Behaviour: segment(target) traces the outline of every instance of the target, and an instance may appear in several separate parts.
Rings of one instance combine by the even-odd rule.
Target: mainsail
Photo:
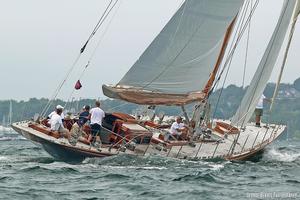
[[[186,0],[155,39],[127,73],[115,87],[103,86],[103,91],[105,95],[109,97],[122,99],[128,101],[141,104],[158,104],[181,105],[203,98],[205,95],[202,91],[206,85],[221,53],[225,37],[229,27],[233,22],[239,11],[244,1],[240,0]]]
[[[236,113],[232,119],[232,124],[238,126],[242,126],[249,121],[258,102],[270,77],[284,40],[291,21],[293,18],[293,12],[295,9],[296,4],[298,0],[285,0],[283,6],[280,17],[273,34],[261,61],[248,88]]]

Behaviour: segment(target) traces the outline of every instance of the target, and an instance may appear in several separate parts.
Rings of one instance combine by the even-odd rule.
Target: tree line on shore
[[[288,131],[291,136],[300,138],[300,77],[292,84],[281,83],[279,89],[279,94],[275,101],[274,108],[270,113],[269,109],[269,105],[265,103],[263,121],[268,122],[284,124],[288,126]],[[212,109],[211,113],[214,118],[227,119],[233,116],[238,107],[247,88],[243,88],[234,85],[230,85],[223,89],[219,89],[214,92],[210,98],[210,102]],[[20,121],[32,118],[37,113],[41,113],[48,102],[48,99],[44,98],[39,99],[35,98],[31,98],[27,101],[5,100],[0,100],[0,107],[0,124],[7,123],[10,110],[10,104],[12,104],[12,122]],[[141,111],[146,108],[133,104],[118,100],[106,99],[101,101],[102,107],[106,112],[123,112],[131,114]],[[53,101],[48,111],[49,114],[58,104],[66,106],[66,110],[77,113],[84,105],[89,105],[93,106],[96,99],[84,99],[74,100],[71,102],[66,102],[60,99]],[[157,114],[162,112],[167,115],[175,115],[182,114],[180,108],[176,107],[159,106],[156,110]],[[269,83],[265,89],[264,94],[267,98],[271,98],[275,87],[275,83]],[[191,114],[193,109],[193,105],[189,105],[187,108],[188,113]],[[221,99],[219,97],[221,93]]]

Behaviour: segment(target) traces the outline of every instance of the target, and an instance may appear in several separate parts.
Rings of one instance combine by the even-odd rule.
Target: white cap
[[[59,104],[58,106],[57,104],[56,109],[62,109],[63,111],[64,107],[60,105]]]

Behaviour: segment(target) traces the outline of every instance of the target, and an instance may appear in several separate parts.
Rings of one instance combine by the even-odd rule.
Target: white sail
[[[121,80],[118,85],[121,86],[131,86],[151,91],[158,91],[162,93],[185,94],[190,92],[201,91],[207,82],[219,56],[227,28],[234,19],[243,3],[243,0],[186,0],[160,33],[137,61],[133,66]]]
[[[273,108],[273,104],[274,106],[275,99],[277,96],[279,87],[283,73],[283,71],[285,67],[292,40],[292,39],[294,35],[295,28],[299,13],[300,9],[300,0],[297,0],[297,6],[295,7],[295,11],[293,16],[293,20],[290,31],[288,39],[286,48],[283,59],[279,74],[275,88],[272,99],[270,107],[270,112]]]
[[[285,36],[289,27],[291,20],[293,20],[293,12],[295,8],[297,0],[285,0],[283,6],[280,17],[273,34],[262,59],[247,90],[246,94],[245,94],[239,107],[236,113],[232,119],[232,124],[239,126],[243,125],[249,121],[258,102],[270,77],[281,48],[284,41]]]
[[[300,0],[297,0],[297,5],[295,9],[294,16],[294,20],[296,20],[296,19],[300,13]]]

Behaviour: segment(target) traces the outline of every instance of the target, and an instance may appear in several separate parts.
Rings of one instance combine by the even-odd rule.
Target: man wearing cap
[[[60,135],[61,137],[65,137],[69,139],[69,135],[70,135],[68,130],[64,128],[61,115],[63,110],[61,107],[57,107],[55,111],[55,112],[52,113],[51,116],[50,120],[49,120],[51,131],[57,131]]]
[[[51,119],[54,114],[57,113],[57,109],[61,109],[63,112],[64,107],[60,105],[57,105],[56,108],[56,110],[55,110],[48,115],[48,118]],[[60,115],[63,120],[64,118],[64,114],[62,111]]]

